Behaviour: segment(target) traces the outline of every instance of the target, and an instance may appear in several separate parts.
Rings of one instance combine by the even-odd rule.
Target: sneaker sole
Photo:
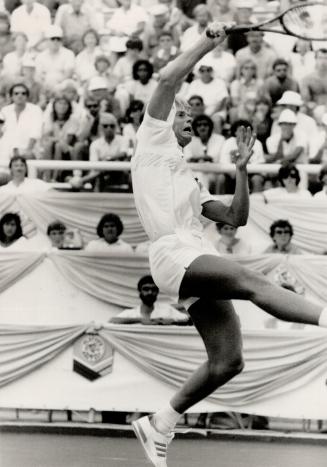
[[[144,432],[140,423],[139,424],[137,420],[132,422],[132,426],[135,434],[137,438],[140,442],[146,455],[146,456],[150,462],[154,465],[155,465],[149,455],[147,451],[146,442],[146,436]]]

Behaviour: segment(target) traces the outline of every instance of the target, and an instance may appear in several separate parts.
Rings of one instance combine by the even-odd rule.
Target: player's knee
[[[242,273],[239,278],[239,287],[240,295],[243,299],[251,301],[255,299],[257,294],[262,292],[263,289],[267,286],[271,286],[271,283],[263,275],[253,271],[246,269]]]
[[[236,354],[228,357],[229,358],[220,359],[216,361],[209,361],[209,368],[211,379],[216,379],[220,381],[223,374],[226,377],[232,378],[242,372],[244,366],[244,362],[243,358],[241,354]]]

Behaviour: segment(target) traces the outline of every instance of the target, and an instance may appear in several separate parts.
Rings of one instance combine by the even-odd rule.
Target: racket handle
[[[232,33],[245,33],[250,31],[251,30],[255,30],[255,27],[247,26],[243,25],[245,26],[235,26],[230,28],[226,28],[225,31],[226,35],[228,35]],[[218,36],[214,35],[211,31],[207,29],[206,32],[206,36],[209,38],[213,39],[220,36]]]

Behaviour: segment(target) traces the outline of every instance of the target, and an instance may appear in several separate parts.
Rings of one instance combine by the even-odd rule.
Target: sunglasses
[[[207,127],[209,126],[207,122],[200,122],[196,124],[196,127]]]
[[[16,91],[12,93],[14,94],[12,95],[25,95],[26,97],[27,93],[26,91]]]
[[[203,104],[200,102],[191,102],[189,103],[192,107],[195,106],[200,106]]]
[[[53,37],[49,39],[52,41],[61,41],[61,38],[59,37]]]
[[[290,230],[288,229],[276,229],[274,233],[279,235],[284,234],[291,234]]]
[[[201,67],[199,70],[199,72],[209,72],[213,71],[213,68],[210,67],[206,68]]]
[[[112,128],[110,129],[116,128],[116,125],[114,124],[101,124],[102,128]]]
[[[89,109],[94,108],[98,108],[99,107],[98,104],[90,104],[85,106]]]

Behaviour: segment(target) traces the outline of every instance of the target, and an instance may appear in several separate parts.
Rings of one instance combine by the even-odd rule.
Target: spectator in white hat
[[[36,47],[44,39],[46,32],[51,24],[50,12],[47,7],[34,0],[22,0],[22,5],[14,9],[11,15],[11,32],[23,32],[27,35],[29,43],[29,47]]]
[[[281,113],[278,119],[278,124],[280,128],[280,133],[274,134],[268,138],[266,143],[268,151],[267,162],[281,162],[286,161],[296,163],[306,163],[308,159],[309,140],[304,133],[295,130],[297,122],[297,117],[295,113],[289,109],[285,109]]]
[[[88,89],[87,95],[94,99],[99,105],[99,110],[113,113],[117,119],[121,118],[122,112],[121,102],[116,96],[117,92],[119,97],[120,97],[119,93],[113,88],[109,90],[107,80],[102,77],[95,76],[89,80]],[[125,100],[129,102],[129,96],[126,90],[122,89],[122,92],[125,93]]]
[[[316,122],[313,118],[301,111],[304,103],[300,94],[296,92],[288,90],[284,92],[281,98],[276,103],[277,109],[277,114],[281,112],[285,109],[289,109],[295,113],[297,118],[296,129],[297,133],[303,133],[309,141],[309,158],[314,157],[314,154],[317,148],[316,143],[318,137],[319,139],[319,134],[318,127]],[[280,134],[280,127],[277,120],[275,120],[272,127],[271,131],[271,135]]]
[[[247,24],[255,22],[255,18],[253,16],[253,12],[256,1],[254,0],[236,0],[232,3],[235,10],[233,19],[236,23],[236,25]],[[233,55],[235,55],[237,51],[244,47],[248,46],[247,37],[245,33],[239,33],[235,34],[232,34],[227,37],[227,48],[232,51]],[[213,19],[217,19],[220,17],[216,17]]]
[[[68,78],[71,78],[73,74],[75,63],[75,57],[73,52],[62,45],[63,33],[61,28],[55,25],[51,25],[46,32],[47,42],[47,48],[38,55],[35,62],[36,66],[36,73],[37,79],[41,81],[49,89],[53,90],[57,84]]]
[[[211,64],[213,68],[214,72],[214,77],[222,79],[228,84],[232,81],[235,76],[236,70],[236,61],[234,56],[228,51],[226,51],[226,42],[218,45],[201,60],[197,65],[197,70],[203,61]]]

